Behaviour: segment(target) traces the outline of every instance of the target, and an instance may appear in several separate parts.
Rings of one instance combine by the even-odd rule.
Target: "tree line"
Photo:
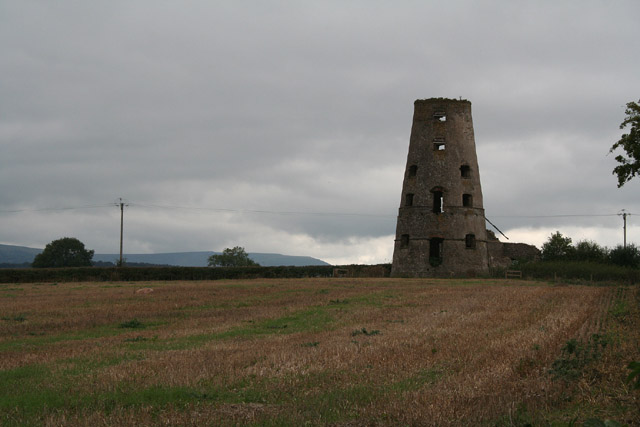
[[[624,267],[640,268],[640,249],[632,243],[625,246],[619,245],[612,249],[600,245],[594,241],[586,240],[580,241],[573,245],[571,237],[565,237],[558,230],[542,245],[541,256],[542,261],[575,261],[617,265]]]

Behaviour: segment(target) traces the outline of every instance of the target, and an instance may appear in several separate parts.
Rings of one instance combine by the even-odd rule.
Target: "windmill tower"
[[[392,269],[392,276],[429,277],[460,275],[474,275],[488,271],[487,239],[480,179],[475,145],[470,102],[466,100],[432,98],[415,101],[413,121],[401,200],[397,222]]]

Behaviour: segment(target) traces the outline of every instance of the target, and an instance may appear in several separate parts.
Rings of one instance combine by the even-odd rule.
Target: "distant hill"
[[[125,261],[131,263],[142,263],[146,264],[197,267],[207,266],[207,260],[212,255],[221,253],[210,251],[194,252],[163,253],[153,254],[124,254]],[[303,266],[330,265],[323,261],[309,256],[294,256],[269,253],[249,253],[249,257],[262,266]],[[31,263],[35,257],[42,249],[0,244],[0,265]],[[95,254],[92,261],[114,263],[119,259],[119,254]]]
[[[38,253],[42,252],[42,249],[37,249],[26,247],[19,246],[5,245],[0,244],[0,263],[7,264],[22,264],[26,262],[30,264]]]
[[[219,252],[208,251],[196,252],[163,253],[153,254],[124,254],[125,262],[194,267],[202,267],[207,266],[208,258],[212,255],[221,253]],[[294,256],[269,253],[248,253],[249,257],[254,261],[263,266],[297,266],[330,265],[327,263],[318,259],[306,256]],[[119,254],[94,254],[93,261],[115,262],[119,258]]]

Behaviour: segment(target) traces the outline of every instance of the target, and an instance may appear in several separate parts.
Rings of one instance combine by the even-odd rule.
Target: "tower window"
[[[469,166],[467,165],[462,165],[460,168],[462,178],[470,178],[471,172],[471,170]]]
[[[435,137],[433,141],[434,151],[444,151],[445,149],[445,138],[441,137]]]
[[[440,190],[435,190],[437,191],[433,191],[433,212],[439,214],[443,212],[444,212],[443,205],[443,192]]]
[[[443,240],[445,239],[439,238],[430,238],[429,255],[429,261],[431,265],[435,267],[441,264],[443,259]]]
[[[414,194],[412,193],[407,193],[405,196],[405,206],[412,206],[413,204]]]
[[[465,244],[466,248],[473,249],[476,247],[476,242],[475,235],[473,234],[467,234],[465,237]]]
[[[462,200],[463,206],[464,207],[472,207],[472,195],[468,194],[463,194]]]
[[[434,120],[444,122],[446,121],[446,113],[443,111],[436,111],[434,114]]]
[[[417,173],[417,169],[418,169],[417,165],[411,165],[408,170],[408,177],[415,177]]]
[[[402,236],[401,234],[400,245],[403,248],[407,248],[409,245],[409,235],[407,234],[403,234]]]

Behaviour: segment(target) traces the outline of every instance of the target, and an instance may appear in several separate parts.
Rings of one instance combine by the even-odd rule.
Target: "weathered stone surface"
[[[397,223],[392,269],[392,276],[430,277],[459,275],[474,275],[488,272],[489,264],[482,194],[475,144],[470,101],[432,98],[415,101],[413,121],[399,213]]]
[[[488,244],[489,264],[490,268],[509,268],[515,261],[521,260],[530,261],[540,260],[540,250],[535,246],[523,243],[507,243],[499,242],[496,238],[495,240],[489,239]]]

